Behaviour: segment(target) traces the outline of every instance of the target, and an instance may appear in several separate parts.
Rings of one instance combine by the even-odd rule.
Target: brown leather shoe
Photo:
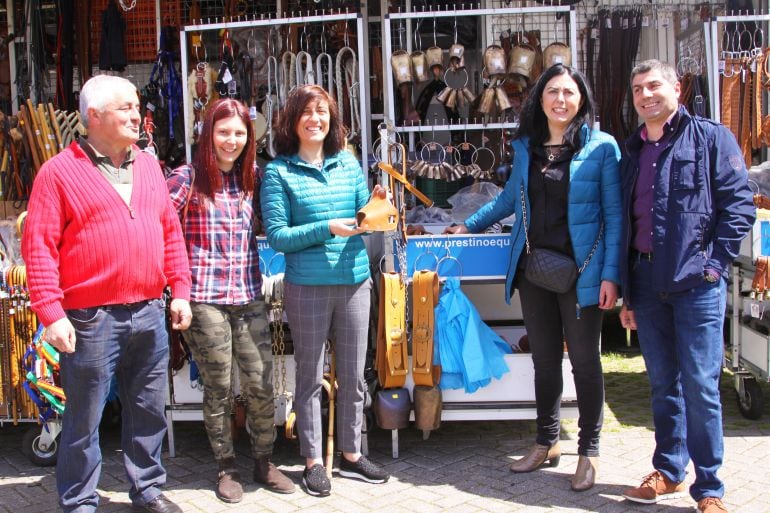
[[[295,493],[296,489],[295,484],[270,461],[270,456],[262,456],[255,459],[255,464],[253,476],[255,482],[262,484],[268,489],[274,492],[285,494]]]
[[[235,468],[234,463],[234,459],[230,458],[218,462],[219,470],[215,494],[218,499],[226,503],[237,503],[241,501],[243,496],[243,491],[239,473]]]
[[[535,443],[527,455],[511,464],[510,470],[515,473],[525,473],[534,471],[547,462],[548,462],[550,467],[556,467],[560,460],[561,450],[558,442],[550,447]]]
[[[575,473],[571,480],[571,489],[574,491],[584,491],[593,487],[595,483],[598,465],[598,458],[579,455],[578,462]]]
[[[697,511],[701,513],[729,513],[720,498],[712,497],[707,497],[698,501]]]
[[[679,498],[685,496],[685,487],[684,483],[674,483],[659,471],[657,470],[645,477],[639,487],[626,489],[622,494],[624,498],[636,502],[647,504],[652,504],[664,500]]]

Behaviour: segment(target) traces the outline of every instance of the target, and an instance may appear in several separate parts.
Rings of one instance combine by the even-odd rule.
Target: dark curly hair
[[[583,147],[580,135],[580,129],[584,124],[591,127],[594,121],[595,105],[590,89],[583,74],[571,67],[560,64],[556,64],[547,69],[539,78],[530,92],[522,107],[519,126],[514,137],[529,136],[531,146],[544,144],[549,139],[548,121],[541,103],[542,96],[547,83],[554,77],[565,74],[574,80],[581,95],[582,103],[577,113],[569,125],[564,135],[565,142],[571,145],[573,149],[578,150]]]
[[[284,155],[295,155],[299,152],[300,143],[296,128],[305,108],[312,102],[324,101],[328,103],[330,117],[329,124],[329,131],[324,141],[323,148],[325,156],[333,155],[345,148],[347,131],[340,116],[337,104],[333,98],[319,85],[306,85],[295,88],[289,94],[284,107],[274,128],[276,129],[274,146],[277,154]]]

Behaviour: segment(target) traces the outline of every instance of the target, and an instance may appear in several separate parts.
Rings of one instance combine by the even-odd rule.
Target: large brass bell
[[[488,77],[493,77],[506,74],[506,66],[505,53],[502,47],[498,45],[489,45],[484,52],[483,61]]]
[[[458,43],[454,43],[449,50],[449,59],[450,67],[455,70],[462,68],[464,68],[464,46]]]
[[[427,81],[429,77],[428,72],[429,67],[428,66],[426,56],[424,52],[418,50],[413,52],[410,57],[412,66],[413,76],[415,82],[422,82]]]
[[[391,65],[394,76],[396,80],[396,84],[399,85],[406,83],[410,83],[413,81],[412,72],[412,68],[410,56],[406,51],[402,49],[394,52],[391,56]]]
[[[534,48],[528,44],[521,44],[513,48],[510,55],[507,72],[511,74],[517,74],[529,79],[531,78],[531,74],[536,60],[536,52]]]
[[[441,75],[443,71],[443,50],[437,46],[433,46],[425,50],[426,63],[428,67],[433,73],[435,79],[440,79]]]
[[[571,66],[571,60],[572,54],[570,48],[566,44],[559,42],[554,42],[546,47],[543,52],[543,58],[544,70],[554,65],[559,64],[567,66]]]

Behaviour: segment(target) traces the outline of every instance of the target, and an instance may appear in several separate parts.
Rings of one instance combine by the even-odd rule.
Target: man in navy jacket
[[[719,384],[723,355],[723,326],[729,265],[739,251],[740,243],[753,224],[755,213],[744,160],[734,137],[723,125],[691,115],[678,104],[680,84],[672,66],[650,59],[633,68],[631,82],[634,106],[644,124],[625,142],[621,166],[624,221],[624,251],[620,266],[624,301],[620,321],[625,328],[637,329],[651,387],[656,446],[652,461],[654,469],[638,487],[623,491],[625,499],[648,504],[685,495],[685,468],[692,458],[696,476],[689,490],[701,513],[724,513],[724,485],[717,475],[723,456],[722,420]]]

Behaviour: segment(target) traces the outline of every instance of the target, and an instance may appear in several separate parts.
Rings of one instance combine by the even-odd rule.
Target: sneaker
[[[697,510],[700,513],[729,513],[720,498],[712,497],[707,497],[698,501]]]
[[[326,496],[330,495],[331,488],[331,484],[326,474],[326,470],[322,464],[316,464],[311,467],[304,470],[302,479],[302,483],[308,494],[315,496]]]
[[[630,488],[623,491],[622,496],[631,501],[647,504],[652,504],[664,500],[680,498],[685,495],[685,487],[684,483],[674,483],[660,472],[656,470],[644,478],[640,486],[635,488]]]
[[[378,484],[387,482],[390,476],[379,466],[362,455],[356,462],[350,462],[343,456],[340,463],[339,472],[341,476],[357,479],[371,483]]]

